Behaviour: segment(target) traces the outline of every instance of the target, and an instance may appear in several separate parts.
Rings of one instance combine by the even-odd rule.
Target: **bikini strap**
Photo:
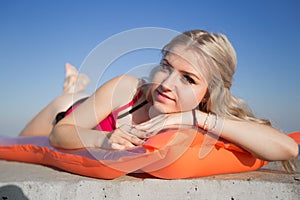
[[[118,119],[120,119],[128,115],[129,114],[130,114],[139,109],[143,106],[147,104],[148,102],[149,101],[145,100],[143,102],[134,107],[128,111],[118,116]]]

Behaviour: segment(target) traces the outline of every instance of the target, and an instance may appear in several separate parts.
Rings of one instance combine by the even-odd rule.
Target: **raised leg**
[[[63,94],[55,99],[51,102],[43,109],[32,119],[30,121],[24,128],[19,135],[22,136],[48,136],[50,133],[55,124],[55,118],[58,113],[64,111],[70,107],[73,103],[82,98],[87,97],[87,95],[83,94]]]
[[[66,64],[66,74],[63,94],[56,98],[51,102],[34,117],[24,128],[19,135],[22,136],[48,136],[50,133],[54,125],[56,115],[60,112],[64,111],[70,107],[73,103],[80,99],[88,96],[88,95],[80,93],[86,86],[89,82],[89,80],[87,76],[83,74],[79,74],[76,69],[71,64]]]

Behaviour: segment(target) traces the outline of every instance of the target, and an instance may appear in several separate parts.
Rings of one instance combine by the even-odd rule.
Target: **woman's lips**
[[[170,101],[174,101],[176,100],[172,98],[162,92],[158,90],[157,89],[156,94],[157,100],[163,102]]]

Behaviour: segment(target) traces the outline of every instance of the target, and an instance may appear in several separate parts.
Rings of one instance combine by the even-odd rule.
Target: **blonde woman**
[[[195,125],[199,128],[214,134],[238,145],[257,157],[266,160],[289,160],[295,158],[298,154],[298,146],[294,141],[283,133],[271,126],[269,121],[256,118],[248,107],[242,100],[235,97],[230,93],[232,81],[236,66],[236,55],[234,49],[224,34],[217,34],[199,30],[191,30],[183,33],[176,37],[163,48],[161,64],[151,72],[151,81],[147,83],[143,80],[127,75],[117,77],[107,82],[97,89],[92,96],[83,99],[84,95],[73,90],[65,89],[65,93],[56,99],[37,115],[24,129],[20,135],[49,135],[50,143],[56,147],[71,149],[87,147],[113,149],[125,149],[140,145],[152,134],[156,131],[171,125]],[[83,85],[87,82],[85,78],[76,76],[72,79],[85,80]],[[79,100],[71,107],[72,99]],[[66,78],[70,79],[71,75]]]

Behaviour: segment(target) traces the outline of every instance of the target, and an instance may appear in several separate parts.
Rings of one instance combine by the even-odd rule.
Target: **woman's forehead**
[[[164,59],[166,59],[169,63],[176,62],[182,64],[186,69],[187,70],[191,70],[198,74],[201,78],[206,80],[208,75],[207,67],[208,65],[206,61],[204,56],[192,49],[188,49],[183,47],[177,46],[176,48],[172,48],[172,50],[167,52],[165,55]]]

